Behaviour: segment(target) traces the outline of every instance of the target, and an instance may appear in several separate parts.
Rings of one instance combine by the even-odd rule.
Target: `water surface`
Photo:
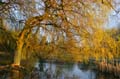
[[[120,78],[116,78],[112,75],[108,74],[102,74],[96,70],[91,69],[92,65],[91,67],[86,67],[85,65],[79,64],[68,64],[58,63],[60,64],[56,63],[58,64],[54,63],[41,63],[43,64],[36,63],[35,67],[32,72],[31,72],[28,74],[24,74],[23,78],[21,75],[20,77],[22,78],[16,78],[19,79],[118,79]],[[6,73],[0,73],[0,79],[11,79],[13,78],[10,78],[11,74],[12,73],[8,72]],[[37,74],[37,77],[33,76]]]

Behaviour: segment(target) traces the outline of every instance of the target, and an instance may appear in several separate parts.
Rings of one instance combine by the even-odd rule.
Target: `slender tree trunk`
[[[4,18],[0,17],[0,27],[4,29],[7,29],[7,25]]]
[[[2,27],[3,29],[4,25],[3,18],[0,17],[0,27]]]

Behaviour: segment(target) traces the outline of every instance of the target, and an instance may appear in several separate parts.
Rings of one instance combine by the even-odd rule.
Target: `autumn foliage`
[[[99,59],[103,59],[105,58],[109,59],[113,58],[117,58],[120,56],[119,49],[119,41],[110,34],[107,30],[103,28],[103,26],[106,22],[108,16],[110,12],[114,9],[112,5],[114,0],[63,0],[6,0],[5,2],[1,2],[0,7],[0,16],[1,28],[5,28],[6,30],[7,31],[12,30],[11,35],[12,33],[15,40],[14,42],[16,47],[12,48],[12,51],[14,48],[14,64],[20,65],[21,61],[26,60],[35,59],[33,58],[48,60],[72,61],[76,62],[80,61],[89,60],[89,58]]]

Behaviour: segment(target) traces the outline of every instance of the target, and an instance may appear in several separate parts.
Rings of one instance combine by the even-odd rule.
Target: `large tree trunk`
[[[16,65],[20,66],[21,58],[22,54],[22,50],[24,43],[24,39],[26,32],[26,30],[23,30],[20,35],[17,41],[17,45],[14,57],[14,60],[13,64]]]
[[[22,53],[22,49],[24,44],[24,39],[23,41],[24,37],[24,32],[23,32],[19,39],[17,41],[17,45],[14,57],[13,67],[16,67],[17,66],[18,68],[22,67],[20,65]],[[20,73],[19,68],[18,70],[12,70],[12,74],[13,74],[11,78],[12,79],[22,79],[20,77]]]
[[[18,41],[16,51],[15,50],[14,63],[12,64],[19,65],[20,65],[21,58],[22,52],[23,42],[22,41]]]

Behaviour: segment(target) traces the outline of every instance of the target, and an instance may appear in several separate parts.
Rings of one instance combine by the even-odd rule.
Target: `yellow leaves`
[[[112,52],[108,52],[107,58],[108,56],[109,59],[113,59],[114,57],[112,53],[113,53],[115,52],[110,53]]]
[[[94,30],[90,37],[88,39],[84,39],[82,43],[82,47],[83,45],[84,49],[82,49],[82,52],[85,52],[81,55],[85,55],[85,56],[84,60],[86,57],[90,58],[88,57],[92,57],[98,60],[98,59],[102,58],[106,58],[111,59],[115,57],[116,55],[116,49],[117,45],[115,39],[114,39],[106,32],[102,29],[100,28],[94,28]]]
[[[94,41],[100,43],[103,39],[104,38],[104,34],[102,30],[96,30],[96,31],[93,36],[93,40],[96,40]]]

